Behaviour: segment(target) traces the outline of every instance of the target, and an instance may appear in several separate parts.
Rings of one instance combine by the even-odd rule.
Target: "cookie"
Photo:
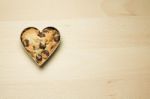
[[[33,27],[29,27],[25,29],[24,29],[21,34],[21,41],[24,47],[29,55],[30,56],[31,56],[34,61],[40,66],[42,66],[54,52],[59,45],[60,43],[60,34],[58,30],[56,28],[52,27],[47,27],[45,28],[41,31],[40,32],[37,28]]]

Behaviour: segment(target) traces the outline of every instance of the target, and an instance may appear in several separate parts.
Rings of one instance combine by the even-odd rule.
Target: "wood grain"
[[[0,99],[50,99],[122,99],[149,99],[150,95],[150,28],[149,5],[148,7],[149,0],[98,0],[92,0],[84,1],[86,0],[69,1],[65,0],[61,3],[57,0],[49,0],[51,1],[43,0],[46,2],[38,1],[35,5],[39,7],[31,7],[35,1],[31,0],[29,6],[32,9],[26,9],[28,2],[15,0],[14,2],[6,0],[5,1],[1,0],[0,6],[2,14],[0,14],[0,56]],[[55,26],[61,32],[61,45],[43,68],[39,68],[26,54],[20,42],[20,35],[23,29],[29,26],[33,26],[42,29],[48,26]],[[63,13],[69,6],[68,15]],[[47,3],[46,7],[42,5],[40,10],[39,5]],[[46,13],[48,9],[54,14]],[[52,6],[48,6],[48,4],[52,4]],[[58,6],[63,9],[56,8]],[[38,17],[37,13],[41,13]],[[43,16],[44,12],[47,16]],[[65,6],[68,2],[68,7]],[[58,10],[61,13],[57,13]]]
[[[57,0],[13,0],[14,1],[6,0],[0,0],[0,10],[1,14],[0,16],[0,20],[6,20],[4,21],[13,20],[18,21],[27,20],[25,21],[33,20],[37,21],[38,20],[43,20],[60,19],[66,19],[83,18],[87,17],[89,18],[105,16],[149,16],[150,14],[150,8],[149,3],[150,5],[150,0],[61,0],[63,1]]]

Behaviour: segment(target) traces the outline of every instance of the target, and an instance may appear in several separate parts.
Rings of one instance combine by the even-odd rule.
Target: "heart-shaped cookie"
[[[29,27],[25,29],[24,29],[21,34],[20,39],[21,37],[21,41],[23,45],[27,52],[38,65],[41,66],[46,62],[51,55],[56,49],[60,43],[60,34],[58,30],[56,28],[52,27],[47,27],[45,28],[40,32],[37,28],[33,27]]]

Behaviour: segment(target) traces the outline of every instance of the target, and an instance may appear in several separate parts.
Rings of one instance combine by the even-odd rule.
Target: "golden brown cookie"
[[[24,29],[21,34],[21,41],[27,52],[38,65],[40,66],[46,62],[51,55],[56,49],[60,43],[60,34],[58,30],[56,28],[52,27],[47,27],[45,28],[40,32],[37,28],[33,27],[27,27],[29,28]]]

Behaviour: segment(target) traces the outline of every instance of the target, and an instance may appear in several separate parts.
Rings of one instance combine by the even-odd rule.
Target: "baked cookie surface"
[[[56,28],[52,27],[47,27],[45,28],[40,32],[37,28],[33,27],[29,27],[25,29],[24,29],[21,34],[21,41],[27,52],[32,58],[39,66],[43,65],[48,59],[51,55],[56,49],[60,43],[60,34],[58,30]]]

